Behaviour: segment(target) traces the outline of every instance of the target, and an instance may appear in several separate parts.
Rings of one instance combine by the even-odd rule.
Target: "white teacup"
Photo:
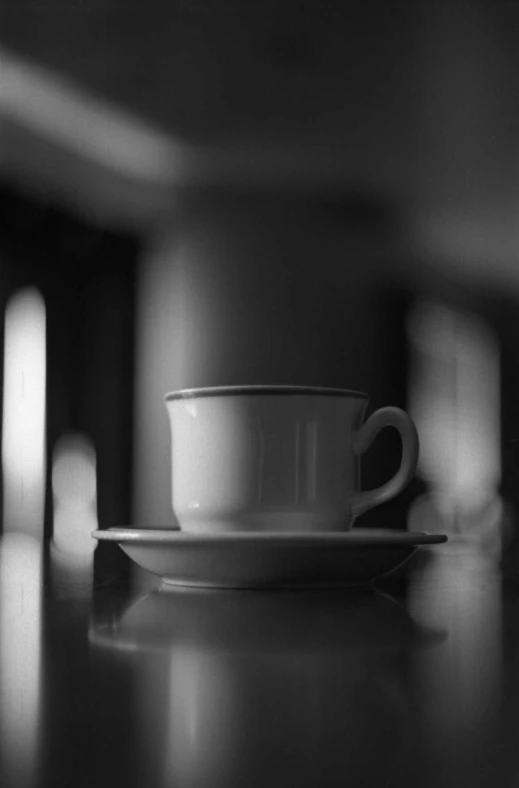
[[[415,472],[418,456],[418,439],[415,427],[406,412],[393,407],[383,407],[362,423],[368,396],[355,391],[299,386],[234,386],[183,390],[166,395],[172,438],[172,505],[181,530],[202,533],[229,531],[333,531],[350,529],[356,517],[369,509],[394,497],[408,484]],[[395,427],[401,435],[403,451],[400,467],[391,480],[375,490],[359,491],[359,458],[385,426]]]

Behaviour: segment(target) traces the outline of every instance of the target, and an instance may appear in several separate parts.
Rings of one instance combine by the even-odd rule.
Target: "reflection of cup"
[[[147,679],[140,695],[139,718],[145,722],[154,785],[183,788],[231,788],[235,786],[396,785],[417,782],[407,780],[414,756],[411,688],[406,682],[405,664],[410,649],[438,642],[442,634],[417,626],[401,605],[373,591],[351,593],[252,594],[236,592],[171,591],[150,594],[133,605],[117,623],[95,628],[90,640],[124,650]]]
[[[346,390],[288,386],[244,386],[185,390],[166,395],[172,438],[172,508],[182,529],[199,532],[236,530],[315,531],[348,530],[356,517],[369,509],[394,497],[408,484],[416,469],[418,446],[416,429],[407,414],[396,408],[388,407],[378,410],[362,423],[367,401],[366,395]],[[392,479],[379,488],[363,492],[359,491],[359,458],[385,426],[395,427],[401,434],[403,451],[400,468]]]
[[[169,679],[169,715],[167,719],[163,785],[185,788],[238,788],[242,786],[271,787],[339,785],[384,785],[389,764],[395,771],[395,760],[407,765],[410,745],[407,700],[395,677],[380,669],[380,660],[360,660],[360,655],[320,654],[307,653],[284,655],[206,653],[193,646],[172,652]],[[343,701],[344,709],[338,707],[338,697]]]

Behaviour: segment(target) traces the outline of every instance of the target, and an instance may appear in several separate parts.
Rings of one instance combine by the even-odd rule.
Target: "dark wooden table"
[[[330,592],[266,592],[182,590],[143,590],[121,582],[93,585],[90,565],[41,564],[42,549],[33,539],[8,535],[0,540],[0,783],[3,787],[101,788],[108,786],[249,788],[253,786],[497,786],[509,788],[519,784],[519,588],[504,582],[497,558],[467,544],[452,543],[427,550],[427,559],[414,558],[405,577],[371,588]]]

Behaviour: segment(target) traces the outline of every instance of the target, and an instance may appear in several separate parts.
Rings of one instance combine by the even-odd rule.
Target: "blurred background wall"
[[[517,196],[517,7],[511,3],[371,2],[352,8],[341,2],[118,2],[114,0],[40,4],[19,0],[4,5],[0,35],[0,189],[0,299],[3,309],[20,288],[35,287],[46,305],[45,449],[46,535],[52,534],[57,492],[52,480],[52,456],[59,439],[70,432],[82,435],[96,459],[95,513],[100,526],[169,523],[169,437],[163,394],[174,387],[237,383],[301,383],[361,388],[370,394],[372,408],[389,403],[410,408],[419,422],[424,456],[416,482],[402,498],[367,516],[365,523],[404,527],[431,521],[414,504],[428,490],[438,511],[455,523],[501,497],[516,505],[517,306],[519,299]],[[398,442],[388,433],[365,458],[364,484],[371,487],[387,478],[398,461]]]

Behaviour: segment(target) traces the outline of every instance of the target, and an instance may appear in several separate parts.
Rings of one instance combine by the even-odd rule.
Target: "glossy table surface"
[[[519,784],[519,587],[504,580],[499,561],[486,550],[455,542],[421,550],[400,575],[382,585],[354,590],[281,592],[165,590],[119,582],[91,583],[92,563],[69,565],[63,560],[42,561],[42,548],[29,537],[6,535],[0,541],[0,783],[3,787],[160,786],[232,788],[240,786],[515,786]]]

